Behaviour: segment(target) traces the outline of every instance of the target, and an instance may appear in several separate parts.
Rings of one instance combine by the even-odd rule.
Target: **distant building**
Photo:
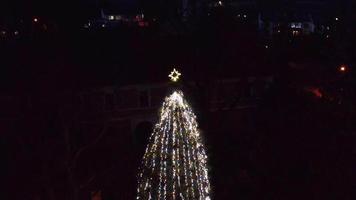
[[[84,28],[89,29],[94,28],[92,29],[96,29],[115,28],[124,25],[132,26],[145,27],[149,26],[149,22],[145,19],[145,15],[142,13],[131,14],[123,12],[118,11],[120,10],[110,9],[101,9],[100,11],[100,15],[96,18],[87,22],[88,23],[84,24]]]
[[[259,14],[258,19],[258,29],[263,32],[267,33],[269,35],[279,34],[283,33],[293,35],[293,36],[308,35],[314,33],[316,30],[316,25],[311,15],[295,15],[291,17],[278,16],[274,15],[265,15]]]
[[[292,36],[309,35],[317,32],[321,32],[326,30],[328,26],[326,22],[328,17],[326,8],[327,2],[321,1],[286,1],[275,3],[266,3],[253,0],[243,0],[221,1],[217,0],[210,3],[210,8],[221,6],[227,7],[234,12],[235,18],[242,19],[246,22],[254,26],[262,33],[270,36],[276,34],[288,34]]]

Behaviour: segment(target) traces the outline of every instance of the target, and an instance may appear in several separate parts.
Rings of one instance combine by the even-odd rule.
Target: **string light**
[[[198,127],[196,117],[191,108],[184,98],[182,91],[175,91],[166,98],[162,106],[158,123],[156,124],[143,157],[142,164],[138,177],[137,200],[164,200],[168,199],[181,200],[210,200],[210,185],[208,177],[207,161],[207,157]]]

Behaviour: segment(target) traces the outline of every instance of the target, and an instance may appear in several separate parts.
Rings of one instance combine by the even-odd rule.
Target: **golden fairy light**
[[[151,136],[142,161],[142,165],[138,177],[137,200],[164,200],[168,199],[177,200],[210,200],[210,185],[208,177],[207,160],[207,156],[202,141],[195,115],[189,105],[186,101],[181,91],[175,91],[166,98],[161,108],[159,120],[155,127]]]
[[[169,79],[170,77],[171,81],[176,82],[178,81],[181,75],[181,73],[174,68],[172,72],[169,74]]]

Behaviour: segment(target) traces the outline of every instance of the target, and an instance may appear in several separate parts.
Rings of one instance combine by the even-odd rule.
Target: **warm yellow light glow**
[[[169,79],[170,77],[171,81],[176,82],[178,81],[181,75],[181,73],[174,68],[172,72],[169,74]]]
[[[345,65],[341,65],[339,68],[339,71],[344,72],[346,72],[347,68]]]

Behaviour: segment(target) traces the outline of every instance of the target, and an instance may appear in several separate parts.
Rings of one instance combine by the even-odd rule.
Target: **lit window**
[[[300,23],[291,23],[290,27],[293,28],[302,28],[302,24]]]

